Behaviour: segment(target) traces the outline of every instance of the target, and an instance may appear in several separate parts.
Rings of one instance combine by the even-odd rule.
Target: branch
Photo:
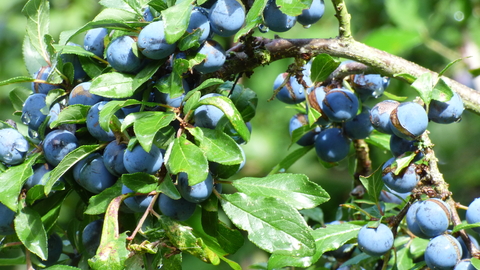
[[[349,38],[319,39],[270,39],[258,37],[254,41],[255,55],[250,57],[240,50],[245,46],[243,45],[237,48],[237,52],[229,51],[228,59],[223,68],[217,72],[209,74],[209,76],[227,79],[233,75],[250,71],[257,67],[262,66],[281,59],[290,58],[301,56],[305,59],[309,59],[319,54],[325,53],[335,57],[347,58],[364,64],[370,67],[379,74],[390,77],[394,77],[410,84],[414,81],[406,77],[395,77],[399,74],[407,74],[416,78],[425,73],[431,73],[434,81],[438,78],[438,73],[432,71],[400,57],[388,53],[366,45]],[[463,100],[466,108],[480,115],[480,93],[458,82],[446,77],[442,76],[453,91],[457,92]]]

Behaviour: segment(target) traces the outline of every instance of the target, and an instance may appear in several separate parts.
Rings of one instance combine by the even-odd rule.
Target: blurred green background
[[[467,70],[479,68],[480,64],[479,50],[480,42],[480,1],[474,0],[347,0],[347,6],[352,16],[352,33],[357,40],[405,58],[435,71],[440,71],[451,61],[461,58],[465,58],[448,70],[446,74],[474,88],[476,82]],[[264,176],[286,155],[298,146],[289,147],[288,123],[296,110],[278,101],[267,102],[272,94],[272,84],[278,74],[285,71],[291,60],[282,60],[264,67],[257,68],[251,78],[243,78],[241,83],[257,92],[258,98],[257,116],[252,120],[253,131],[251,141],[245,146],[247,161],[246,166],[237,177],[248,176]],[[429,128],[442,171],[451,188],[454,197],[459,203],[467,205],[476,197],[480,196],[480,123],[480,117],[466,111],[461,122],[449,125],[430,123]],[[22,44],[26,21],[21,12],[25,0],[0,1],[0,80],[28,74],[22,59]],[[323,167],[312,151],[291,167],[289,172],[306,174],[330,193],[332,199],[321,206],[327,222],[334,220],[338,204],[347,201],[352,187],[352,178],[348,173],[348,160],[341,162],[339,166],[328,169]],[[51,0],[50,33],[57,40],[61,31],[79,28],[98,13],[101,7],[96,0]],[[276,34],[285,38],[334,38],[337,34],[337,24],[331,2],[327,0],[325,14],[321,21],[306,30],[298,24],[288,33],[254,33],[271,38]],[[230,257],[246,268],[253,263],[264,262],[269,258],[264,252],[258,250],[251,244],[246,244],[239,252]],[[19,118],[12,115],[13,109],[7,95],[16,85],[0,87],[0,120],[13,119],[19,122]],[[416,93],[407,85],[393,79],[387,91],[400,96],[408,96],[411,101]],[[219,267],[209,266],[194,258],[185,257],[185,269],[217,269],[229,269],[223,264]],[[375,168],[390,158],[390,154],[372,146],[371,153]],[[61,222],[69,219],[76,201],[74,196],[63,210]],[[73,41],[82,45],[82,36]],[[224,44],[229,44],[232,40],[223,40]],[[377,100],[369,103],[372,107]]]

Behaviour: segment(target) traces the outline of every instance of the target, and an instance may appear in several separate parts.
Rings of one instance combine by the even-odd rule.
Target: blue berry
[[[390,119],[390,127],[394,134],[402,138],[407,139],[413,140],[417,138],[423,134],[427,128],[428,124],[428,118],[427,114],[425,110],[422,106],[417,103],[413,102],[406,102],[401,104],[391,112]]]
[[[479,223],[480,221],[480,198],[475,198],[470,204],[466,212],[465,218],[466,216],[466,221],[470,224]],[[475,231],[475,232],[480,233],[480,227],[475,227],[471,229]]]
[[[310,8],[306,9],[303,10],[301,14],[297,16],[297,22],[304,26],[308,26],[315,23],[321,19],[324,13],[325,9],[324,0],[313,0],[311,4]]]
[[[444,102],[436,100],[432,100],[429,105],[428,118],[432,121],[437,123],[446,124],[456,122],[460,120],[464,109],[464,105],[462,100],[460,96],[455,92],[451,99],[448,101]]]
[[[127,207],[134,212],[140,213],[144,213],[147,209],[151,202],[153,198],[153,196],[143,195],[139,196],[135,196],[131,197],[125,199],[124,202]],[[122,194],[125,194],[134,192],[134,191],[124,185],[122,185]]]
[[[213,179],[211,175],[212,174],[208,174],[207,178],[203,181],[192,186],[188,185],[188,175],[182,172],[178,174],[177,181],[178,189],[183,198],[188,201],[194,203],[199,203],[205,201],[209,197],[213,190]]]
[[[326,93],[322,108],[327,117],[333,122],[341,122],[349,120],[355,117],[359,108],[359,103],[358,99],[352,92],[342,88],[333,89]]]
[[[420,176],[416,172],[416,166],[413,162],[407,167],[405,168],[397,175],[394,174],[396,167],[391,167],[395,160],[395,158],[391,158],[383,165],[382,170],[383,170],[382,179],[387,187],[388,187],[394,191],[401,193],[411,192],[415,187],[420,179]]]
[[[9,235],[14,233],[14,230],[12,226],[13,221],[15,217],[15,212],[10,209],[6,206],[0,202],[0,218],[1,216],[0,220],[0,235]]]
[[[345,158],[348,154],[350,149],[350,140],[343,133],[341,129],[337,128],[329,128],[321,131],[317,136],[315,140],[315,147],[318,157],[324,161],[329,162],[336,162],[340,161]]]
[[[160,169],[163,164],[163,155],[162,150],[155,145],[152,145],[151,150],[148,152],[145,151],[139,143],[131,150],[126,150],[123,157],[124,166],[129,173],[142,172],[149,174],[154,174]]]
[[[447,230],[450,223],[450,217],[451,213],[448,205],[442,201],[438,199],[429,199],[420,203],[416,212],[415,218],[418,225],[421,231],[428,237],[434,237],[439,235],[443,233]]]
[[[361,250],[371,256],[380,256],[388,252],[392,248],[394,239],[393,234],[389,228],[385,224],[381,224],[376,228],[370,228],[366,225],[361,228],[358,234],[358,243],[360,250]]]
[[[151,23],[142,29],[138,37],[137,43],[139,48],[143,55],[151,59],[162,59],[166,58],[171,55],[174,51],[176,47],[176,43],[171,44],[166,41],[165,30],[165,26],[163,21],[157,21]]]
[[[84,162],[80,162],[75,165],[74,170],[75,171],[74,176],[77,181],[82,187],[91,192],[97,194],[101,192],[107,188],[115,184],[117,178],[108,171],[104,165],[103,156],[97,153],[93,153],[86,157]]]
[[[202,73],[211,73],[216,71],[223,67],[224,62],[225,64],[226,57],[225,52],[222,46],[217,42],[213,40],[206,40],[203,44],[199,49],[197,53],[206,55],[206,59],[194,67],[194,69]]]
[[[208,12],[205,8],[197,7],[192,10],[188,27],[187,28],[187,33],[191,33],[195,31],[201,31],[201,34],[198,41],[200,43],[202,43],[209,37],[211,29],[210,24],[208,17]]]
[[[301,114],[295,114],[291,119],[289,125],[289,133],[291,137],[293,132],[293,131],[303,126],[308,125],[308,122],[307,115]],[[309,131],[309,132],[303,135],[296,143],[302,146],[314,145],[315,141],[316,131]]]
[[[391,112],[401,103],[393,100],[385,100],[378,103],[370,110],[370,120],[374,128],[379,131],[383,133],[389,134],[393,134],[390,122],[391,122],[390,117]]]
[[[276,4],[276,0],[269,0],[264,10],[263,15],[263,20],[265,25],[271,30],[277,32],[285,32],[292,28],[295,24],[297,20],[297,17],[284,14]]]
[[[349,138],[354,139],[362,139],[367,138],[374,129],[370,121],[370,112],[368,108],[364,106],[361,113],[357,115],[352,119],[345,122],[343,126],[345,133]]]
[[[209,128],[214,130],[220,120],[224,115],[223,111],[215,106],[213,105],[202,105],[195,109],[194,114],[195,125],[201,127]],[[214,96],[221,96],[220,94],[212,93],[203,96],[201,99],[203,99]]]
[[[412,233],[418,237],[423,238],[430,238],[424,234],[420,228],[416,219],[416,213],[421,204],[421,201],[415,201],[409,208],[406,215],[406,220],[407,226],[411,233]]]
[[[460,260],[462,256],[462,252],[461,247],[457,240],[453,236],[449,235],[440,235],[430,240],[430,241],[425,251],[424,256],[425,261],[427,265],[430,269],[434,269],[445,270],[452,269]]]
[[[28,97],[23,105],[21,118],[23,123],[27,125],[31,129],[38,130],[40,126],[45,120],[47,116],[48,112],[46,101],[46,95],[41,93],[34,93]]]
[[[85,82],[79,84],[73,88],[69,95],[68,105],[80,104],[83,105],[93,105],[99,102],[104,100],[104,98],[100,96],[90,93],[91,82]]]
[[[277,94],[276,97],[281,101],[288,104],[297,104],[305,101],[305,89],[302,85],[298,83],[297,79],[295,77],[291,76],[287,82],[280,90]],[[274,82],[273,87],[274,91],[279,88],[287,77],[289,73],[283,73],[278,75]]]
[[[33,92],[35,93],[39,93],[46,94],[51,90],[60,88],[60,86],[56,84],[42,83],[36,82],[32,82],[31,87]],[[39,80],[47,81],[50,76],[52,75],[53,71],[51,67],[49,66],[44,66],[39,69],[33,76],[34,79]]]
[[[54,130],[47,134],[43,143],[43,149],[45,158],[50,165],[57,166],[60,162],[67,154],[76,149],[79,145],[78,141],[74,134],[68,131],[64,130]]]
[[[368,75],[360,74],[356,74],[353,79],[352,86],[357,93],[358,93],[362,100],[366,100],[372,97],[377,98],[383,95],[386,87],[389,83],[390,78],[375,74],[366,74]]]
[[[85,250],[88,256],[91,257],[95,255],[100,244],[101,236],[102,235],[103,219],[99,219],[89,223],[84,229],[82,235],[82,243]]]
[[[244,7],[239,1],[235,0],[218,0],[213,5],[210,10],[209,15],[209,19],[212,31],[216,34],[223,37],[227,37],[235,35],[241,28],[244,25],[246,16]]]
[[[108,30],[105,28],[93,28],[95,29],[90,29],[86,34],[84,38],[84,49],[93,53],[97,56],[101,58],[103,58],[104,51],[105,47],[105,42],[104,40],[107,34],[108,34]]]
[[[160,193],[158,200],[158,204],[159,208],[163,215],[167,216],[176,220],[184,221],[191,217],[195,211],[197,204],[188,201],[183,198],[176,200],[172,199],[163,193]]]
[[[124,165],[123,159],[126,148],[127,148],[125,144],[119,144],[113,139],[105,148],[103,154],[103,161],[105,166],[110,173],[118,177],[124,174],[128,173]]]
[[[114,39],[110,44],[107,49],[107,60],[112,67],[116,70],[120,72],[129,73],[137,73],[142,66],[143,61],[135,55],[132,49],[133,44],[134,45],[135,41],[132,37],[128,36],[121,36]]]
[[[92,106],[89,110],[87,114],[86,125],[89,132],[92,136],[100,141],[104,141],[108,142],[114,140],[115,136],[113,132],[109,129],[109,131],[105,131],[100,125],[99,120],[99,116],[100,112],[107,103],[107,101],[100,101]],[[119,109],[116,113],[116,117],[123,118],[124,116],[123,111]]]

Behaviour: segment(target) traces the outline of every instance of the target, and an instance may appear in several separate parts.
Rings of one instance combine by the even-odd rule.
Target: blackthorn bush
[[[471,171],[466,161],[473,156],[457,146],[459,124],[448,125],[452,132],[438,133],[444,125],[472,117],[463,111],[480,112],[479,93],[447,77],[467,66],[469,43],[477,43],[470,35],[477,4],[464,1],[460,3],[404,1],[374,1],[367,5],[341,0],[332,0],[333,8],[322,0],[291,1],[283,0],[219,0],[173,1],[110,0],[98,2],[105,7],[96,15],[91,8],[85,16],[93,19],[59,35],[48,32],[50,24],[58,31],[64,24],[50,22],[50,13],[59,7],[50,1],[28,0],[21,13],[27,17],[25,37],[21,47],[28,76],[17,76],[0,81],[0,86],[23,82],[9,93],[14,120],[0,121],[0,264],[27,264],[27,268],[76,269],[193,269],[187,254],[220,268],[243,269],[234,254],[251,254],[255,269],[469,269],[480,266],[477,236],[480,220],[480,200],[471,198],[476,190],[465,188],[460,195],[444,180],[454,172],[440,173],[450,162],[447,154],[436,155],[436,147],[443,145],[438,138],[454,135],[450,147],[462,153],[463,167],[454,171]],[[266,170],[264,165],[271,160],[268,144],[289,154],[274,156],[274,164]],[[441,69],[439,74],[386,52],[398,53],[422,64]],[[6,62],[12,57],[17,46],[0,51]],[[321,36],[335,28],[334,17],[338,20],[338,36]],[[470,65],[468,74],[478,75],[478,69]],[[461,53],[445,47],[445,43],[462,49]],[[266,252],[257,257],[253,245]],[[310,163],[306,166],[294,163],[301,159]],[[369,20],[351,16],[360,12]],[[9,65],[1,74],[16,70]],[[21,44],[11,40],[0,45]],[[439,13],[427,14],[433,7]],[[468,208],[461,200],[471,201]]]

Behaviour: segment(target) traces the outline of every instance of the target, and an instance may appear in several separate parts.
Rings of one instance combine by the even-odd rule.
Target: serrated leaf
[[[340,65],[340,61],[337,60],[331,57],[330,55],[326,54],[321,54],[316,56],[312,62],[311,70],[311,74],[310,76],[313,82],[322,82],[326,80],[335,69]]]
[[[136,119],[134,125],[134,131],[137,138],[139,142],[142,147],[146,152],[150,152],[153,142],[157,133],[160,129],[169,125],[175,118],[175,114],[171,112],[162,112],[148,111],[150,112],[135,113]]]
[[[165,24],[165,34],[167,43],[172,44],[180,39],[187,29],[189,23],[190,17],[191,12],[193,8],[192,3],[195,1],[189,0],[184,0],[186,1],[178,2],[173,6],[161,11],[162,19]]]
[[[252,6],[248,11],[246,15],[246,22],[245,26],[240,29],[235,35],[234,40],[238,41],[240,37],[248,33],[248,32],[254,28],[259,24],[263,22],[262,15],[265,7],[268,1],[269,0],[256,0],[258,1],[254,1]]]
[[[471,258],[471,263],[476,269],[480,269],[480,259],[476,258]]]
[[[248,238],[260,248],[268,252],[275,252],[282,255],[303,256],[312,256],[315,252],[315,243],[311,234],[312,232],[305,222],[302,216],[293,208],[282,200],[273,197],[251,196],[239,192],[228,195],[222,195],[221,203],[224,211],[233,223],[239,228],[248,232]]]
[[[384,183],[379,174],[382,172],[378,171],[380,172],[371,175],[367,177],[363,176],[360,176],[359,178],[362,184],[365,188],[369,197],[375,204],[379,202],[379,197],[382,189],[384,185]]]
[[[284,13],[291,16],[296,16],[301,14],[303,10],[308,8],[311,6],[312,0],[299,0],[295,1],[291,0],[276,0],[277,7],[278,6],[280,6],[280,10]]]
[[[18,197],[24,183],[33,173],[32,167],[35,163],[37,158],[39,157],[39,153],[31,156],[23,163],[19,165],[9,167],[6,171],[0,173],[0,194],[2,194],[0,197],[0,202],[12,210],[16,212],[18,203]]]
[[[432,98],[433,85],[434,86],[432,77],[431,73],[426,72],[419,76],[411,85],[411,87],[415,89],[418,93],[421,99],[428,105]]]
[[[15,230],[18,237],[25,247],[31,252],[39,256],[42,260],[46,260],[48,256],[47,243],[47,236],[40,215],[35,211],[30,208],[25,207],[18,213],[14,221]]]
[[[147,64],[140,72],[136,74],[133,81],[132,86],[133,91],[135,91],[144,83],[151,79],[154,74],[156,73],[159,68],[164,62],[165,61],[152,61]]]
[[[197,91],[193,92],[191,91],[189,92],[187,93],[184,99],[186,102],[184,103],[183,110],[184,114],[188,114],[191,110],[192,111],[198,102],[201,96],[201,92],[199,91]],[[191,92],[192,92],[192,94],[190,95]]]
[[[299,148],[289,154],[269,172],[269,176],[275,174],[279,172],[284,172],[289,169],[292,165],[306,154],[312,149],[313,149],[313,146],[308,146],[300,148]]]
[[[126,98],[130,97],[134,94],[134,90],[132,86],[135,77],[134,75],[116,72],[112,72],[103,74],[93,79],[90,89],[90,93],[109,98]]]
[[[217,78],[209,78],[201,83],[201,84],[189,92],[187,95],[189,94],[191,95],[195,93],[197,91],[199,91],[203,89],[217,85],[224,83],[225,82],[221,79]],[[186,96],[186,98],[188,97],[190,96]]]
[[[95,152],[104,147],[104,145],[82,145],[66,155],[64,159],[51,171],[50,177],[45,184],[45,194],[48,195],[56,181],[79,161],[87,156],[91,153]]]
[[[326,191],[316,183],[310,181],[306,175],[285,173],[281,174],[276,174],[261,178],[247,177],[233,181],[233,186],[240,192],[250,195],[255,195],[269,197],[274,197],[284,201],[292,207],[299,209],[306,209],[315,207],[329,200],[330,197]]]
[[[199,39],[201,36],[202,32],[203,31],[198,28],[193,30],[193,32],[186,35],[181,38],[178,43],[177,47],[178,47],[180,51],[185,51],[191,49],[195,49],[199,47],[200,46]]]
[[[118,212],[123,199],[129,195],[121,195],[112,200],[107,209],[104,220],[101,237],[100,245],[95,256],[89,260],[89,265],[94,269],[104,269],[123,270],[125,260],[127,259],[130,252],[126,247],[126,240],[127,236],[125,232],[120,235],[119,231]]]
[[[145,173],[140,172],[136,173],[128,174],[123,174],[120,179],[123,184],[132,190],[133,190],[139,193],[149,193],[157,188],[158,184],[158,182],[157,178],[153,175],[152,175]]]
[[[197,106],[206,105],[212,105],[220,109],[228,119],[234,128],[245,141],[248,142],[250,138],[250,132],[248,128],[243,120],[241,115],[235,107],[231,100],[227,97],[223,96],[213,96],[198,100]]]
[[[256,92],[248,88],[246,88],[240,85],[236,85],[234,89],[231,91],[230,98],[235,106],[242,116],[245,122],[249,121],[255,116],[258,99]]]
[[[187,173],[189,185],[192,186],[205,180],[209,172],[207,159],[203,151],[197,146],[188,140],[186,138],[184,134],[174,140],[166,151],[164,162],[168,170],[172,174],[177,174],[181,172]]]
[[[50,63],[50,55],[48,55],[47,46],[44,38],[48,33],[49,29],[49,1],[41,0],[29,0],[22,9],[22,13],[27,17],[27,23],[26,32],[29,38],[30,43],[36,50],[39,55],[48,63]]]
[[[359,231],[361,226],[348,223],[344,223],[337,225],[330,225],[317,229],[312,232],[312,236],[315,238],[316,251],[314,255],[309,257],[303,257],[285,256],[273,253],[268,262],[268,269],[276,269],[287,266],[303,267],[307,267],[317,262],[325,252],[335,250],[339,248],[347,242],[357,237]]]
[[[85,214],[90,215],[97,215],[105,213],[111,201],[115,198],[121,195],[122,183],[121,181],[117,181],[113,186],[109,187],[98,194],[90,197],[87,209],[85,210]]]
[[[82,124],[86,123],[86,117],[91,106],[83,105],[79,104],[75,104],[67,107],[62,110],[61,111],[58,115],[56,120],[51,123],[50,124],[50,128],[54,128],[64,124]]]
[[[191,228],[180,224],[176,222],[165,216],[161,216],[160,219],[163,228],[167,236],[174,246],[181,250],[189,253],[205,262],[213,262],[219,260],[218,256],[211,251],[204,243],[201,238],[197,238],[193,233]]]
[[[243,160],[242,153],[240,147],[233,139],[223,132],[219,130],[214,130],[206,128],[197,127],[189,130],[201,130],[201,136],[195,135],[198,133],[191,133],[194,135],[196,144],[202,149],[206,156],[209,161],[215,162],[226,165],[231,165],[240,164]]]

